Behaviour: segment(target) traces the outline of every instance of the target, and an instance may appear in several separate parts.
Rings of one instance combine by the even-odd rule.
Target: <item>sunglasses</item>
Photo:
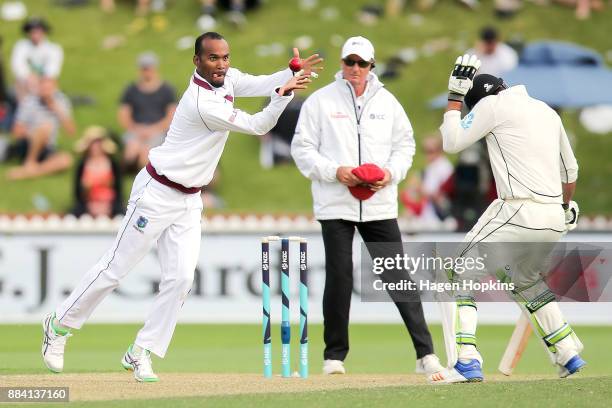
[[[344,64],[349,67],[351,67],[355,65],[356,64],[361,68],[366,68],[372,64],[368,61],[362,60],[356,61],[351,59],[345,58],[347,59],[343,59]]]

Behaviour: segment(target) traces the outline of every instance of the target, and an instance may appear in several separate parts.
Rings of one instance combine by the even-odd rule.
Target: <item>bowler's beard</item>
[[[220,81],[213,81],[211,78],[209,81],[212,86],[216,88],[222,87],[224,84],[224,79]]]

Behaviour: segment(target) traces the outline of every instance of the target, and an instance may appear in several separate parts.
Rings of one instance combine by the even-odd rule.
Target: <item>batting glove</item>
[[[450,75],[448,87],[449,91],[448,100],[454,101],[463,102],[465,96],[472,87],[472,81],[476,73],[481,66],[481,62],[476,55],[471,55],[465,54],[465,55],[457,57],[454,67]]]
[[[577,222],[579,214],[579,209],[578,205],[575,201],[571,201],[567,204],[562,204],[565,211],[565,221],[566,231],[570,231],[575,229],[577,225]]]

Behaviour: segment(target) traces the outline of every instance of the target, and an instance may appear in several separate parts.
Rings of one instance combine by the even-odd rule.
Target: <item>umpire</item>
[[[394,248],[401,247],[401,236],[397,221],[397,186],[405,177],[415,153],[415,144],[412,127],[406,114],[399,102],[383,85],[372,71],[374,67],[374,49],[370,41],[362,37],[352,37],[347,40],[342,49],[341,60],[341,71],[336,74],[335,81],[312,94],[303,104],[291,148],[292,155],[301,173],[312,180],[312,190],[315,216],[321,224],[326,258],[326,278],[323,299],[324,333],[325,346],[323,373],[328,374],[345,374],[344,361],[349,350],[348,322],[353,280],[352,246],[355,229],[359,231],[373,257],[373,242],[395,243]],[[417,372],[430,374],[442,370],[438,359],[433,353],[432,339],[426,324],[420,299],[400,303],[392,296],[412,339],[417,359]]]

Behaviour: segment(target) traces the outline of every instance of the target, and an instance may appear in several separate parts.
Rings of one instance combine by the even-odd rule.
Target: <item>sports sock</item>
[[[51,322],[51,327],[54,332],[58,335],[64,336],[70,333],[70,328],[61,324],[58,319],[54,316]]]

